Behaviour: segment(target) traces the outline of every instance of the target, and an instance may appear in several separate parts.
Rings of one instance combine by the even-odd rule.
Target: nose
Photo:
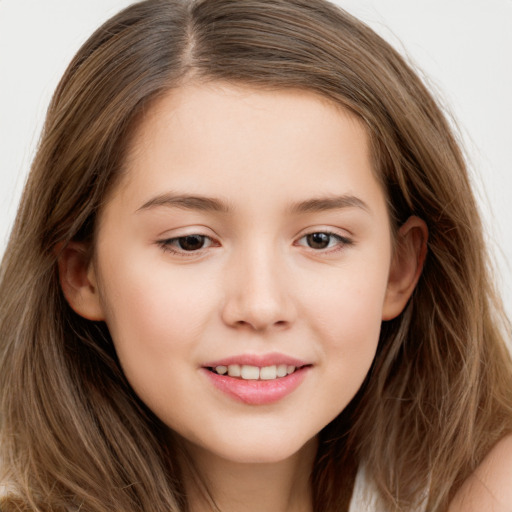
[[[296,317],[296,312],[290,280],[290,270],[285,261],[278,255],[276,250],[272,248],[265,249],[261,247],[253,250],[248,249],[244,253],[234,256],[229,266],[224,284],[225,290],[225,298],[222,310],[222,318],[225,324],[231,327],[244,328],[256,331],[265,331],[271,329],[285,329],[291,325]]]

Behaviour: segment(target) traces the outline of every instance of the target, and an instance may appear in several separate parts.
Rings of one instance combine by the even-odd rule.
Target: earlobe
[[[64,246],[62,245],[57,246],[55,250],[58,258],[58,267],[60,284],[64,295],[69,304],[74,311],[81,316],[89,320],[98,321],[104,320],[104,317],[99,296],[94,268],[87,255],[87,250],[83,243],[72,242]]]
[[[392,258],[382,316],[382,320],[390,320],[398,316],[404,309],[415,288],[421,274],[425,260],[427,251],[428,229],[425,222],[419,218],[412,215],[399,229],[396,242],[396,246]]]

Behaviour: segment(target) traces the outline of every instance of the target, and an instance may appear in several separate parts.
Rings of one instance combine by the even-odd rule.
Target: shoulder
[[[512,512],[512,435],[508,435],[497,443],[474,472],[463,485],[450,505],[448,512]]]

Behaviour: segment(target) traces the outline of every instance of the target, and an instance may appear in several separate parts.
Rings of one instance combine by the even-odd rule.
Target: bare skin
[[[271,510],[277,512],[311,512],[313,508],[310,481],[310,473],[318,444],[312,439],[300,451],[284,461],[251,465],[240,463],[236,464],[204,454],[195,453],[194,460],[202,462],[197,468],[208,489],[216,490],[213,497],[216,506],[223,512],[258,512],[264,510]],[[197,484],[188,469],[185,473],[185,484],[188,491],[190,512],[211,512],[212,505],[207,496],[197,492]],[[198,448],[189,446],[192,456]]]
[[[449,512],[512,512],[512,436],[508,436],[498,442],[473,474],[463,485],[450,505]]]

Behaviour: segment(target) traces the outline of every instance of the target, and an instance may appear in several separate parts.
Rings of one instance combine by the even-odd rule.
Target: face
[[[98,294],[100,311],[109,328],[123,369],[135,392],[164,423],[194,446],[210,454],[238,462],[270,462],[292,456],[345,408],[363,382],[375,355],[382,318],[389,316],[389,281],[392,262],[392,243],[384,193],[372,171],[367,134],[355,117],[312,93],[301,91],[268,92],[220,84],[183,86],[152,105],[133,135],[124,176],[101,212],[94,261],[87,274]]]

